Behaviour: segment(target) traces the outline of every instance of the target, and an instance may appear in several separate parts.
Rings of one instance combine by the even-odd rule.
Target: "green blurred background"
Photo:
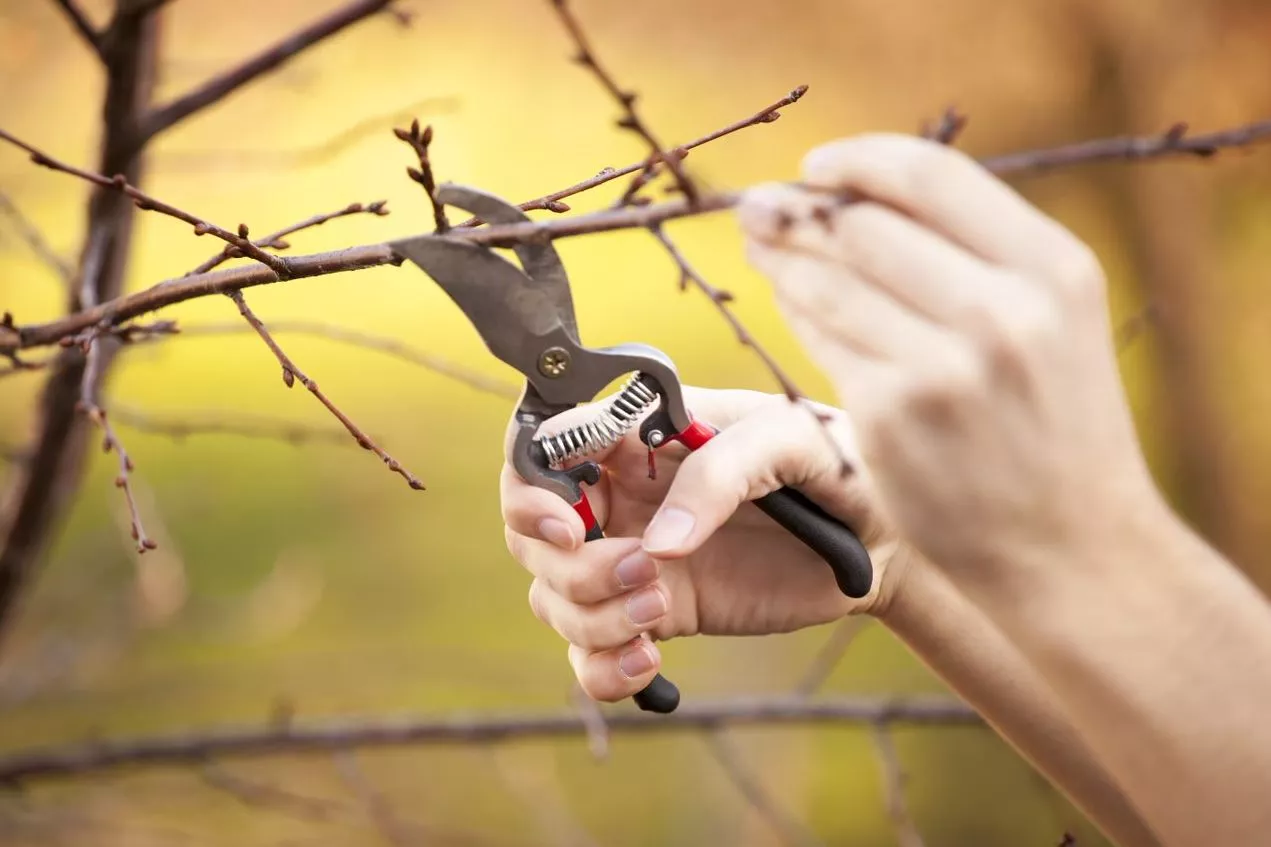
[[[283,701],[300,716],[567,708],[572,678],[561,641],[534,620],[524,600],[529,578],[504,552],[496,484],[509,401],[418,367],[325,340],[279,333],[285,349],[347,412],[429,485],[418,494],[349,442],[300,445],[216,434],[174,440],[118,426],[136,462],[141,507],[161,549],[139,559],[130,549],[112,456],[96,456],[0,656],[0,748],[263,719]],[[1182,119],[1199,132],[1271,115],[1271,6],[1263,0],[916,0],[770,3],[685,0],[618,3],[577,0],[577,13],[618,78],[643,93],[642,110],[664,140],[684,141],[756,111],[802,82],[812,88],[783,118],[696,150],[686,162],[706,184],[721,188],[792,177],[809,146],[868,130],[911,131],[954,104],[972,118],[961,145],[979,156],[1125,132],[1157,132]],[[640,143],[614,127],[615,108],[590,76],[568,61],[569,44],[546,2],[475,0],[465,3],[406,2],[411,28],[382,14],[332,39],[158,139],[148,157],[148,191],[227,226],[246,220],[258,234],[353,201],[389,200],[390,218],[353,217],[292,238],[295,253],[384,240],[430,228],[427,202],[403,172],[411,154],[388,131],[416,116],[436,129],[433,157],[439,178],[479,185],[511,199],[530,198],[641,157]],[[1120,320],[1153,302],[1160,319],[1121,359],[1142,435],[1158,478],[1187,517],[1267,587],[1266,543],[1271,540],[1268,352],[1271,154],[1263,149],[1202,161],[1101,165],[1017,181],[1022,191],[1095,245],[1112,278],[1111,309]],[[616,738],[609,762],[593,762],[583,739],[477,748],[411,748],[363,753],[362,768],[426,843],[768,845],[782,840],[730,781],[700,736]],[[40,785],[0,797],[0,841],[6,844],[375,844],[382,837],[363,820],[250,807],[205,785],[196,771],[177,767]],[[775,390],[773,380],[698,294],[677,292],[674,268],[647,235],[623,232],[561,242],[586,344],[641,340],[666,350],[690,384]],[[988,730],[932,728],[897,731],[912,812],[929,845],[1048,845],[1067,827],[1087,846],[1104,842]],[[188,422],[265,415],[324,428],[334,423],[306,392],[282,387],[276,362],[256,337],[179,338],[124,351],[106,391],[110,406]],[[51,2],[0,0],[0,125],[63,159],[92,168],[97,155],[101,72]],[[867,731],[783,728],[730,733],[773,797],[826,844],[893,844]],[[514,386],[453,305],[421,274],[389,267],[252,290],[248,298],[263,320],[317,320],[401,340]],[[163,14],[161,101],[340,4],[326,0],[174,0]],[[829,632],[825,628],[782,637],[673,643],[663,652],[688,698],[790,691]],[[668,228],[705,276],[737,293],[736,312],[813,396],[833,399],[778,317],[764,281],[745,266],[734,222],[725,214]],[[73,262],[82,236],[86,186],[0,148],[0,186]],[[944,689],[881,628],[869,626],[824,687],[828,693],[932,693]],[[25,323],[62,311],[62,285],[11,228],[0,224],[0,305]],[[139,288],[186,271],[218,247],[169,218],[139,216],[128,287]],[[231,762],[234,773],[316,796],[348,797],[330,758]],[[19,450],[29,433],[39,374],[0,381],[0,445]],[[185,324],[238,320],[232,302],[210,297],[162,313]],[[570,201],[579,212],[604,206],[622,190],[620,183]],[[369,118],[375,130],[339,141],[342,132]]]

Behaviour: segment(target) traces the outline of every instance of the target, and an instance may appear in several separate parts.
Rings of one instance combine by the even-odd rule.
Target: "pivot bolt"
[[[540,373],[549,378],[558,378],[564,375],[568,370],[570,362],[569,352],[560,347],[550,347],[539,356],[538,367]]]

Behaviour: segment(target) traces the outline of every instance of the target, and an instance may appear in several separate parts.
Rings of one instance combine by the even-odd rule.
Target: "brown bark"
[[[36,424],[37,436],[29,460],[19,471],[8,500],[12,505],[0,553],[0,625],[11,626],[13,607],[24,579],[46,548],[66,503],[82,476],[89,424],[76,410],[85,370],[84,357],[69,349],[55,360],[40,400]],[[107,79],[98,172],[105,174],[123,174],[129,183],[137,184],[143,176],[143,164],[136,133],[137,122],[149,105],[154,85],[159,36],[157,19],[149,13],[131,13],[122,9],[100,41]],[[94,186],[88,202],[86,235],[67,312],[73,313],[120,296],[124,287],[135,209],[129,198],[115,191]],[[103,347],[100,365],[103,376],[107,373],[111,358],[109,345]]]

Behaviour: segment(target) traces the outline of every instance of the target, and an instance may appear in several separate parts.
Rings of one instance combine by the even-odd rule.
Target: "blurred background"
[[[294,362],[429,487],[415,493],[345,437],[302,444],[207,433],[176,439],[127,425],[127,418],[195,425],[268,418],[329,431],[336,423],[303,389],[285,390],[270,351],[251,334],[177,337],[123,351],[104,393],[134,461],[140,509],[160,549],[135,555],[111,457],[96,453],[0,647],[0,754],[38,744],[263,721],[281,707],[300,717],[568,709],[572,679],[563,644],[528,611],[528,576],[506,556],[497,499],[502,433],[512,400],[416,365],[319,337],[278,332]],[[840,135],[877,130],[912,132],[953,104],[971,117],[960,146],[980,156],[1122,133],[1157,133],[1182,120],[1199,132],[1271,117],[1271,6],[1263,0],[916,0],[765,3],[724,0],[574,3],[600,57],[641,96],[643,114],[668,144],[690,139],[756,111],[801,83],[811,90],[779,120],[704,146],[686,160],[693,174],[717,189],[792,177],[809,147]],[[568,60],[570,46],[547,2],[476,0],[465,3],[403,2],[413,25],[377,14],[161,136],[147,152],[146,190],[228,227],[245,220],[257,234],[357,201],[388,200],[391,217],[352,216],[290,239],[296,254],[384,240],[432,228],[425,196],[403,173],[412,155],[389,131],[415,117],[434,126],[437,177],[477,185],[513,200],[534,197],[643,156],[638,140],[615,128],[616,109],[591,76]],[[1271,255],[1271,151],[1262,148],[1201,160],[1101,164],[1016,180],[1013,184],[1095,246],[1111,277],[1111,310],[1122,321],[1153,304],[1157,319],[1121,356],[1140,431],[1157,477],[1185,517],[1267,588],[1271,482],[1268,259]],[[584,738],[478,747],[406,747],[361,753],[360,768],[420,843],[561,844],[894,844],[867,728],[738,728],[728,735],[766,792],[800,828],[782,831],[747,799],[700,735],[616,736],[608,762],[593,761]],[[260,806],[211,787],[196,768],[170,767],[39,783],[0,796],[2,844],[377,844],[386,837],[362,816]],[[697,292],[678,292],[674,267],[648,235],[628,232],[562,241],[585,344],[641,340],[667,351],[689,384],[777,390],[773,380]],[[1002,742],[980,727],[897,729],[910,810],[928,845],[1050,845],[1069,829],[1083,846],[1106,843]],[[63,159],[93,169],[100,132],[102,70],[51,1],[0,0],[0,126]],[[516,376],[490,357],[462,315],[421,273],[388,267],[251,290],[248,299],[264,321],[314,321],[406,342],[515,390]],[[165,101],[339,5],[331,0],[172,0],[162,12],[157,100]],[[833,628],[759,640],[702,639],[665,646],[668,667],[689,699],[791,691]],[[833,398],[777,316],[765,283],[745,265],[734,222],[723,214],[667,228],[705,277],[737,293],[737,313],[813,397]],[[0,147],[0,187],[71,264],[79,255],[88,187]],[[825,694],[939,694],[945,689],[880,626],[867,625],[822,688]],[[63,312],[64,286],[8,220],[0,217],[0,305],[24,324]],[[138,216],[126,284],[133,290],[182,273],[220,248],[169,218]],[[226,763],[235,776],[337,803],[350,798],[338,765],[322,755]],[[9,478],[32,430],[39,372],[0,380],[0,476]],[[160,313],[185,325],[238,321],[232,302],[210,297]],[[621,182],[569,201],[578,212],[603,207],[623,190]],[[84,3],[96,22],[109,16],[107,2]]]

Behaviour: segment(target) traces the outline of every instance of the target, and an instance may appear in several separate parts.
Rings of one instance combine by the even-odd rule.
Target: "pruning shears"
[[[464,312],[492,354],[524,375],[525,385],[515,413],[514,469],[528,483],[559,495],[575,509],[586,529],[586,542],[604,538],[584,488],[600,481],[600,466],[586,458],[613,444],[638,425],[638,437],[651,452],[675,441],[694,451],[702,447],[718,432],[707,423],[693,418],[686,406],[674,363],[663,352],[639,342],[589,349],[580,342],[567,275],[556,249],[549,241],[513,245],[520,267],[484,245],[442,233],[415,236],[389,244],[395,253],[413,262],[433,279]],[[756,505],[824,559],[831,568],[841,592],[859,599],[870,591],[873,565],[857,534],[798,491],[786,487],[753,501]],[[521,209],[497,197],[471,187],[443,183],[436,191],[437,203],[460,208],[492,224],[530,221]],[[540,426],[550,418],[593,399],[599,391],[624,374],[633,374],[623,387],[593,418],[554,435],[539,435]],[[660,713],[674,712],[680,697],[677,687],[660,674],[633,698],[642,710]]]

